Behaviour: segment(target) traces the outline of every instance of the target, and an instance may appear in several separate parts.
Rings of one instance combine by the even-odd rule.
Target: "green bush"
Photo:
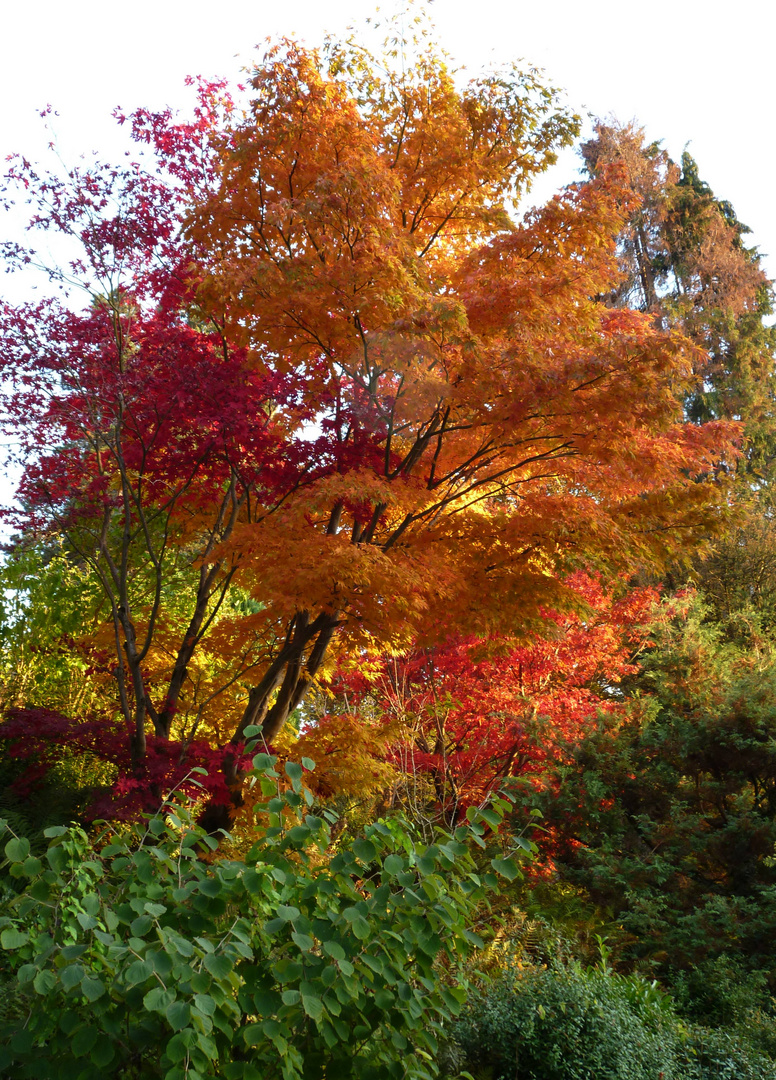
[[[558,881],[581,891],[622,930],[617,956],[624,962],[653,970],[665,984],[718,958],[736,956],[745,970],[776,983],[776,714],[776,661],[725,641],[720,627],[706,622],[707,606],[693,596],[660,607],[652,633],[653,648],[642,655],[640,675],[632,677],[637,695],[623,713],[601,714],[577,745],[568,744],[566,757],[537,800],[552,837],[552,859]],[[538,795],[522,796],[531,807]]]
[[[577,963],[565,965],[557,962],[548,967],[509,969],[471,994],[465,1008],[453,1026],[453,1045],[445,1050],[450,1075],[464,1069],[490,1080],[671,1080],[774,1080],[774,1060],[758,1053],[730,1033],[689,1027],[681,1021],[669,996],[641,975],[620,976],[605,968],[584,969]]]
[[[376,822],[331,854],[329,823],[314,808],[299,765],[288,763],[282,777],[272,757],[257,755],[253,780],[265,800],[256,807],[267,827],[246,859],[213,858],[214,840],[195,825],[186,803],[168,804],[164,815],[121,837],[93,841],[78,827],[48,829],[49,849],[38,859],[25,838],[13,837],[4,845],[11,884],[17,887],[0,922],[0,983],[13,983],[13,1008],[0,1011],[0,1074],[9,1079],[103,1080],[107,1077],[177,1080],[219,1076],[227,1080],[417,1078],[435,1077],[438,1036],[464,1002],[465,992],[450,973],[477,940],[465,923],[484,890],[496,887],[494,874],[478,875],[466,844],[473,836],[481,846],[484,826],[477,820],[428,846],[415,845],[407,828],[395,820]],[[518,871],[510,859],[493,859],[493,869],[511,879]],[[481,816],[496,824],[509,804],[499,800]]]
[[[464,1051],[471,1068],[489,1067],[495,1080],[648,1080],[663,1074],[664,1080],[677,1080],[685,1074],[679,1069],[675,1049],[665,1037],[676,1024],[668,1000],[651,984],[637,977],[624,978],[597,971],[585,970],[577,964],[555,964],[549,968],[532,967],[509,971],[471,996],[465,1011],[453,1029],[457,1043]]]

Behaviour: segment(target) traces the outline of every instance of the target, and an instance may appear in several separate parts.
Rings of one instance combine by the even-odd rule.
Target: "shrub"
[[[331,853],[329,824],[303,785],[303,766],[288,762],[282,777],[273,758],[258,754],[252,779],[265,800],[256,807],[265,831],[245,859],[213,858],[214,840],[194,823],[185,798],[169,804],[143,828],[92,841],[80,827],[48,828],[49,849],[38,859],[25,838],[13,837],[5,845],[11,883],[25,890],[13,895],[0,922],[0,981],[13,979],[20,1017],[0,1013],[0,1073],[10,1079],[102,1080],[110,1076],[188,1080],[217,1076],[232,1080],[298,1080],[320,1076],[422,1080],[436,1075],[437,1037],[461,1006],[466,993],[450,974],[477,939],[466,927],[467,916],[495,877],[477,874],[466,844],[473,832],[465,826],[427,846],[415,844],[406,826],[397,821],[378,821]],[[511,878],[518,873],[512,860],[493,859],[493,868]],[[501,800],[483,815],[496,823],[508,804]],[[479,841],[485,828],[475,820],[471,828]]]
[[[497,979],[478,988],[453,1027],[454,1045],[446,1050],[446,1058],[456,1066],[450,1073],[466,1068],[492,1080],[665,1080],[772,1080],[775,1062],[750,1048],[731,1033],[688,1027],[681,1021],[669,996],[641,975],[618,976],[606,968],[584,969],[578,963],[564,964],[557,962],[548,967],[507,968]]]

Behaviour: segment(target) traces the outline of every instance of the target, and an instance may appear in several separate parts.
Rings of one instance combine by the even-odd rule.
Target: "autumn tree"
[[[517,222],[508,213],[530,181],[572,137],[577,126],[535,72],[511,69],[460,85],[433,50],[398,68],[355,47],[330,44],[322,54],[285,41],[270,48],[253,74],[244,111],[231,107],[222,86],[203,87],[193,122],[141,111],[132,118],[134,138],[152,150],[155,167],[83,168],[58,181],[18,161],[11,178],[32,194],[35,225],[77,238],[84,251],[66,272],[87,289],[88,305],[80,313],[53,300],[4,310],[3,351],[7,417],[26,447],[23,528],[62,535],[74,559],[92,568],[106,599],[118,699],[140,761],[148,722],[165,739],[183,710],[196,718],[227,690],[238,703],[228,730],[211,719],[216,739],[237,744],[252,725],[273,741],[333,655],[400,652],[450,635],[522,634],[541,624],[545,610],[579,606],[566,575],[582,566],[611,570],[664,562],[708,534],[722,501],[711,465],[732,456],[733,424],[683,424],[682,399],[704,357],[684,335],[641,312],[614,309],[602,300],[620,280],[616,244],[635,200],[617,169],[607,170]],[[206,648],[219,668],[214,684],[198,687],[194,668]],[[19,248],[8,255],[23,263],[34,256]]]
[[[730,202],[717,198],[708,183],[701,179],[697,163],[685,149],[680,164],[673,161],[658,142],[648,143],[644,131],[633,124],[597,123],[594,137],[582,146],[583,159],[590,176],[614,164],[622,169],[625,183],[639,197],[617,236],[622,278],[609,297],[611,303],[648,312],[664,326],[677,326],[703,349],[707,359],[698,371],[686,402],[687,418],[699,423],[712,418],[731,417],[744,421],[747,440],[746,464],[762,481],[773,457],[775,332],[771,324],[773,293],[757,250],[745,244],[750,229],[739,220]]]
[[[460,92],[442,63],[425,55],[409,73],[378,78],[377,69],[331,53],[329,66],[292,44],[271,55],[252,81],[256,96],[246,119],[232,130],[217,191],[191,211],[190,234],[207,254],[198,295],[203,306],[218,313],[260,370],[282,364],[307,373],[318,404],[321,451],[331,464],[326,476],[308,479],[279,509],[269,505],[238,529],[234,544],[255,555],[243,580],[279,619],[281,646],[246,708],[244,723],[260,722],[271,738],[301,699],[335,630],[351,649],[397,648],[459,627],[474,634],[535,624],[542,605],[563,595],[562,572],[587,559],[605,566],[632,559],[659,560],[692,534],[708,490],[694,479],[722,430],[682,427],[677,391],[693,360],[683,338],[662,332],[636,313],[613,312],[593,299],[618,275],[613,249],[627,197],[612,176],[568,192],[518,226],[507,215],[508,203],[550,156],[552,142],[569,129],[540,97],[530,128],[527,92],[536,89],[534,77],[486,78]]]
[[[363,797],[378,789],[382,801],[400,807],[423,824],[454,823],[472,805],[483,805],[493,791],[515,780],[541,789],[571,746],[583,739],[601,713],[620,712],[624,701],[623,680],[635,674],[649,614],[659,595],[651,588],[632,589],[621,583],[605,588],[600,580],[578,571],[564,583],[579,597],[580,611],[545,612],[542,635],[519,643],[495,636],[487,640],[458,637],[396,657],[384,657],[367,667],[344,662],[319,699],[320,717],[308,727],[299,742],[318,765],[315,783],[327,784],[332,792]],[[353,714],[372,730],[369,748],[350,738],[344,746],[331,735],[340,728],[350,730]],[[393,776],[378,768],[381,761],[393,766]],[[373,778],[365,766],[370,747]]]

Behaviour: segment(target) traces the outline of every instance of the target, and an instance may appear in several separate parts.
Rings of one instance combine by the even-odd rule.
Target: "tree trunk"
[[[243,716],[231,739],[232,744],[242,742],[247,726],[260,726],[265,741],[269,743],[277,736],[290,715],[304,699],[324,659],[339,621],[338,613],[321,613],[311,623],[308,611],[296,613],[290,624],[285,643],[266,671],[260,683],[251,690]]]

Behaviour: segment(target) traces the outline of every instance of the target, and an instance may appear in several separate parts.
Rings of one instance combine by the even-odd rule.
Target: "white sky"
[[[433,0],[431,7],[441,46],[473,72],[489,63],[522,58],[545,69],[553,84],[566,88],[569,102],[577,111],[638,121],[678,159],[686,143],[718,197],[729,199],[763,251],[770,276],[776,276],[776,153],[772,127],[776,65],[773,56],[776,10],[773,0],[744,0],[717,6],[697,0],[659,0],[629,5],[617,0]],[[285,0],[135,0],[112,4],[98,0],[4,0],[0,35],[0,157],[16,151],[39,158],[49,140],[35,111],[50,103],[57,111],[56,132],[66,160],[96,149],[105,157],[125,146],[110,115],[115,106],[185,107],[192,97],[183,85],[186,74],[239,79],[239,68],[250,63],[254,46],[269,35],[295,35],[315,45],[327,29],[336,34],[374,12],[372,0]],[[577,159],[570,153],[533,195],[540,199],[574,176]]]
[[[776,158],[772,128],[776,66],[773,56],[776,10],[773,0],[744,0],[717,6],[697,0],[658,0],[630,5],[618,0],[433,0],[430,6],[439,31],[438,42],[472,71],[491,61],[521,58],[545,68],[552,82],[565,88],[576,110],[639,120],[651,138],[661,139],[676,159],[688,141],[702,174],[719,196],[730,200],[769,260],[769,272],[776,277],[776,201],[773,193]],[[336,33],[374,13],[372,0],[171,0],[135,0],[112,4],[98,0],[4,0],[0,48],[0,156],[18,150],[35,155],[45,143],[35,109],[49,103],[58,110],[57,131],[65,156],[120,145],[110,115],[114,106],[184,106],[189,99],[182,82],[187,74],[238,77],[240,66],[250,63],[253,47],[270,34],[294,34],[315,45],[326,29]],[[571,178],[577,163],[569,156],[558,176],[558,183]]]
[[[703,176],[721,198],[729,198],[767,256],[771,274],[776,276],[776,202],[773,191],[776,156],[772,125],[776,78],[773,44],[776,31],[776,4],[771,0],[746,0],[716,5],[698,0],[656,0],[638,4],[618,0],[432,0],[439,41],[459,63],[474,71],[488,62],[522,57],[546,69],[550,80],[567,89],[570,102],[578,110],[628,120],[636,117],[652,138],[662,138],[675,159],[688,141]],[[35,155],[45,144],[35,110],[49,103],[58,111],[57,134],[66,156],[120,145],[109,113],[117,104],[128,110],[140,105],[185,107],[189,98],[182,83],[187,75],[237,77],[259,41],[282,32],[317,44],[326,28],[335,33],[373,13],[372,0],[252,0],[136,0],[113,4],[100,0],[4,0],[0,49],[0,155],[19,150]],[[576,163],[570,156],[557,181],[571,178]]]

